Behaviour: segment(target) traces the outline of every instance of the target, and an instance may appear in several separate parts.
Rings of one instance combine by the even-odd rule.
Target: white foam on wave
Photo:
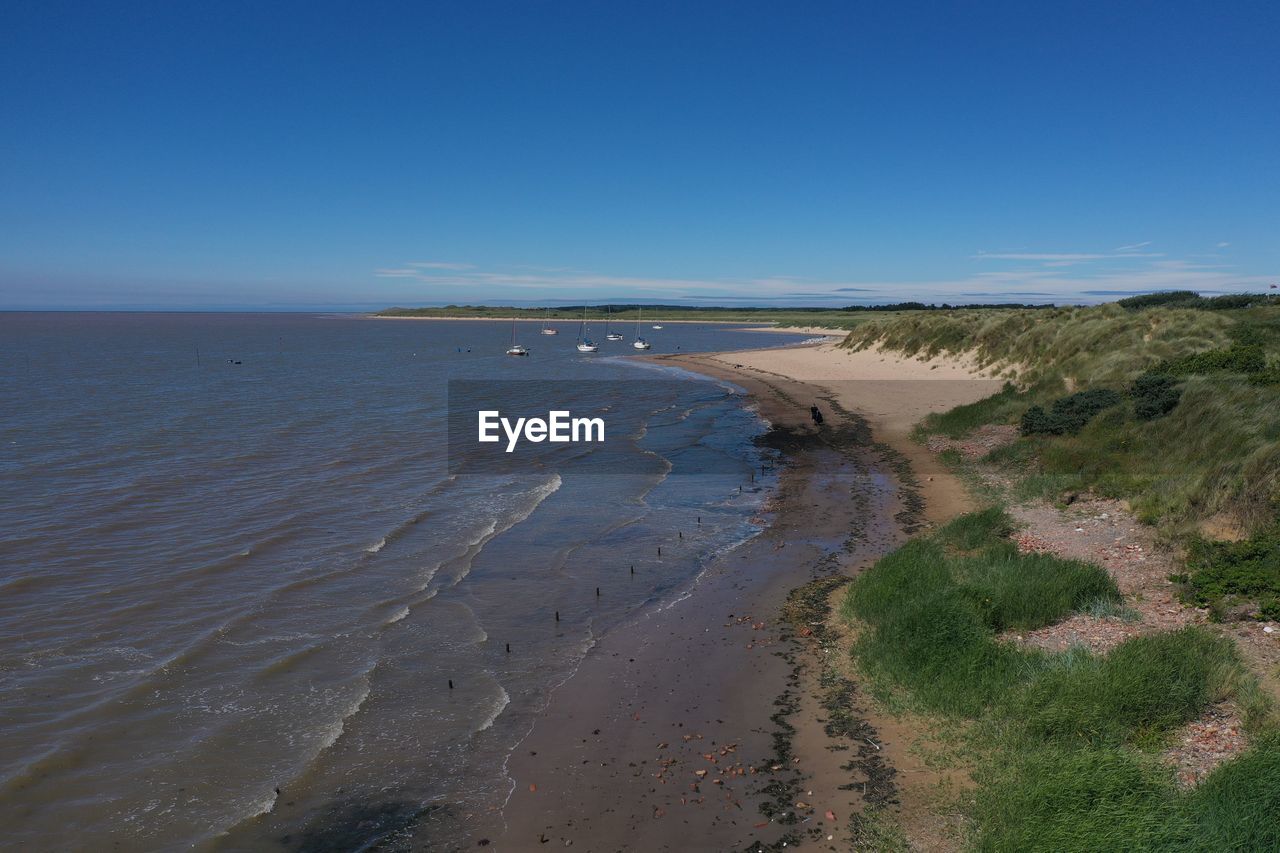
[[[317,747],[303,764],[303,768],[313,766],[319,756],[335,744],[345,731],[345,722],[358,712],[369,696],[373,669],[365,673],[363,689],[324,733]],[[252,802],[246,810],[225,822],[220,828],[215,828],[214,837],[224,837],[241,824],[273,811],[277,801],[277,796],[273,789],[270,793]],[[299,771],[293,778],[299,778],[304,771]]]
[[[406,605],[397,610],[384,624],[385,627],[405,619],[410,612],[410,608]]]
[[[379,552],[387,545],[387,540],[385,537],[365,549],[366,553],[374,554]]]
[[[501,695],[495,699],[494,704],[489,713],[481,724],[473,732],[473,734],[489,729],[505,709],[510,703],[510,697],[506,690],[499,684]]]
[[[273,790],[266,793],[262,798],[254,802],[250,808],[249,813],[241,820],[254,818],[273,812],[279,795]]]
[[[370,679],[366,678],[364,687],[358,696],[329,728],[325,733],[312,760],[331,747],[341,736],[345,729],[345,722],[358,712],[370,694]]]
[[[528,492],[533,499],[525,506],[504,519],[500,518],[490,522],[477,537],[472,540],[462,554],[467,560],[466,567],[453,578],[450,585],[455,585],[460,582],[469,574],[471,565],[475,557],[491,539],[511,529],[525,520],[548,498],[560,489],[563,481],[558,473],[553,473],[548,480]],[[420,592],[426,591],[439,568],[441,564],[437,564],[430,572],[419,588]],[[432,597],[436,591],[432,591]]]

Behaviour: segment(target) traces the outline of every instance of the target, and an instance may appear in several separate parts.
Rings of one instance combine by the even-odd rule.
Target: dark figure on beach
[[[815,425],[821,425],[823,422],[823,416],[817,405],[813,405],[811,408],[811,416]]]

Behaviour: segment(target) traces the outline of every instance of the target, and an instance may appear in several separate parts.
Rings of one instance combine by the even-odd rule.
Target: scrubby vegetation
[[[1212,297],[1203,297],[1194,291],[1166,291],[1139,295],[1119,300],[1117,304],[1131,310],[1138,310],[1156,307],[1179,307],[1206,310],[1227,310],[1280,304],[1280,296],[1264,294],[1229,294]]]
[[[1026,397],[1012,382],[1006,382],[1000,392],[971,404],[962,405],[941,413],[933,413],[927,416],[917,428],[920,435],[939,434],[952,438],[960,438],[985,424],[1007,423],[1027,408]]]
[[[1128,639],[1104,656],[1077,649],[1055,654],[999,639],[1000,632],[1025,632],[1078,612],[1115,614],[1123,610],[1108,577],[1091,574],[1092,566],[1019,554],[1008,541],[1009,519],[997,509],[966,516],[892,554],[850,585],[844,612],[860,629],[853,653],[880,695],[928,715],[967,722],[978,787],[966,804],[976,848],[984,850],[1280,850],[1280,737],[1266,698],[1226,635],[1201,627]],[[1223,618],[1280,618],[1280,305],[1275,298],[1211,298],[1164,293],[1095,308],[991,314],[960,312],[879,319],[851,332],[847,347],[883,346],[922,356],[963,352],[1010,379],[1000,393],[923,420],[917,433],[959,439],[988,424],[1020,425],[1019,437],[986,456],[1014,497],[1069,502],[1086,493],[1128,501],[1137,514],[1188,555],[1185,572],[1175,576],[1184,600]],[[1191,791],[1179,789],[1159,755],[1177,729],[1228,698],[1246,721],[1251,749],[1219,767]]]
[[[1253,609],[1260,618],[1280,620],[1280,523],[1243,541],[1233,542],[1214,542],[1198,537],[1192,540],[1188,549],[1188,572],[1175,578],[1182,583],[1182,593],[1185,601],[1203,606],[1211,606],[1239,601],[1257,606]]]
[[[1265,370],[1267,366],[1266,354],[1260,344],[1236,344],[1231,347],[1184,355],[1166,362],[1157,369],[1159,373],[1179,377],[1225,373],[1252,374]]]
[[[935,534],[911,541],[850,584],[843,615],[862,625],[853,653],[878,689],[927,714],[972,721],[973,748],[980,756],[975,778],[979,785],[969,804],[974,846],[989,851],[1063,850],[1254,849],[1280,839],[1280,763],[1269,735],[1260,731],[1256,748],[1217,770],[1194,792],[1179,791],[1155,754],[1175,729],[1200,715],[1210,705],[1238,693],[1247,680],[1230,642],[1198,627],[1129,639],[1103,658],[1077,649],[1054,655],[997,639],[1001,629],[1027,630],[1056,622],[1094,602],[1119,599],[1111,578],[1098,567],[1041,555],[1020,555],[1006,538],[1013,526],[1003,511],[993,509],[959,518]]]
[[[1026,389],[1045,385],[1053,397],[1062,394],[1064,379],[1082,386],[1111,382],[1127,382],[1164,361],[1190,353],[1229,346],[1232,318],[1221,313],[1181,309],[1133,312],[1113,304],[1094,307],[1002,312],[957,311],[874,318],[855,329],[844,344],[856,349],[880,344],[911,355],[932,356],[944,353],[971,353],[981,365],[1016,369],[1019,387]]]
[[[1033,405],[1023,414],[1020,425],[1020,432],[1024,435],[1044,434],[1049,435],[1075,435],[1099,413],[1120,403],[1123,398],[1117,392],[1104,388],[1094,388],[1053,400],[1048,413],[1040,405]]]
[[[1087,491],[1130,501],[1144,520],[1159,525],[1170,537],[1191,534],[1205,520],[1222,515],[1250,533],[1270,526],[1280,514],[1280,305],[1270,296],[1257,308],[1208,311],[1185,307],[1186,300],[1158,294],[1139,303],[1033,312],[958,312],[877,319],[854,330],[844,345],[856,348],[879,345],[913,354],[969,353],[985,366],[1013,373],[1013,382],[991,398],[925,419],[920,431],[957,438],[984,424],[1020,424],[1025,438],[995,455],[1021,482],[1021,494],[1059,499]],[[1123,391],[1129,400],[1121,405],[1112,395]]]
[[[1166,415],[1176,407],[1181,398],[1182,392],[1175,377],[1156,372],[1142,374],[1135,380],[1128,393],[1133,402],[1134,414],[1138,420],[1149,421]]]

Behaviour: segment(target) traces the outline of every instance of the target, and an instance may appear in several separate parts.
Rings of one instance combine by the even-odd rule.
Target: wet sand
[[[863,372],[874,385],[851,388],[843,351],[812,347],[656,358],[652,360],[728,379],[746,389],[773,427],[768,439],[786,458],[768,522],[760,536],[713,562],[683,599],[615,630],[601,640],[572,679],[562,686],[508,765],[514,788],[495,837],[479,839],[505,851],[571,847],[587,850],[716,850],[847,849],[858,840],[859,817],[868,807],[898,804],[897,762],[921,773],[905,735],[883,738],[858,699],[857,686],[837,674],[824,655],[831,636],[827,616],[845,581],[928,520],[940,520],[965,509],[964,491],[944,471],[916,472],[912,466],[921,455],[907,437],[911,425],[928,411],[987,395],[999,382],[978,381],[973,370],[959,369],[924,388],[910,377],[886,384],[866,357]],[[853,410],[879,389],[887,392],[864,418]],[[816,402],[826,418],[820,429],[810,423],[809,406]],[[817,382],[825,363],[835,379]]]
[[[827,419],[821,431],[812,428],[807,404],[815,389],[802,383],[738,377],[774,427],[771,439],[787,458],[767,526],[761,535],[712,563],[684,599],[611,632],[597,645],[574,677],[561,687],[508,766],[515,788],[505,811],[506,832],[491,840],[499,850],[519,850],[569,846],[589,850],[775,849],[786,839],[792,846],[805,836],[847,838],[849,816],[861,807],[865,774],[846,768],[850,752],[830,749],[832,739],[793,736],[793,730],[812,732],[797,719],[818,712],[803,684],[810,629],[787,621],[781,612],[791,590],[817,579],[845,575],[900,541],[905,496],[861,420],[822,405]]]

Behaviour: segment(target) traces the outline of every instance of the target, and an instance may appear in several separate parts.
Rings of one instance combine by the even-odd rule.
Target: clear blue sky
[[[741,304],[840,304],[920,298],[953,301],[1099,301],[1116,293],[1173,287],[1225,292],[1263,289],[1280,278],[1280,4],[1269,2],[930,3],[636,2],[238,2],[70,3],[5,0],[0,18],[0,307],[367,307],[380,305],[638,300]]]

